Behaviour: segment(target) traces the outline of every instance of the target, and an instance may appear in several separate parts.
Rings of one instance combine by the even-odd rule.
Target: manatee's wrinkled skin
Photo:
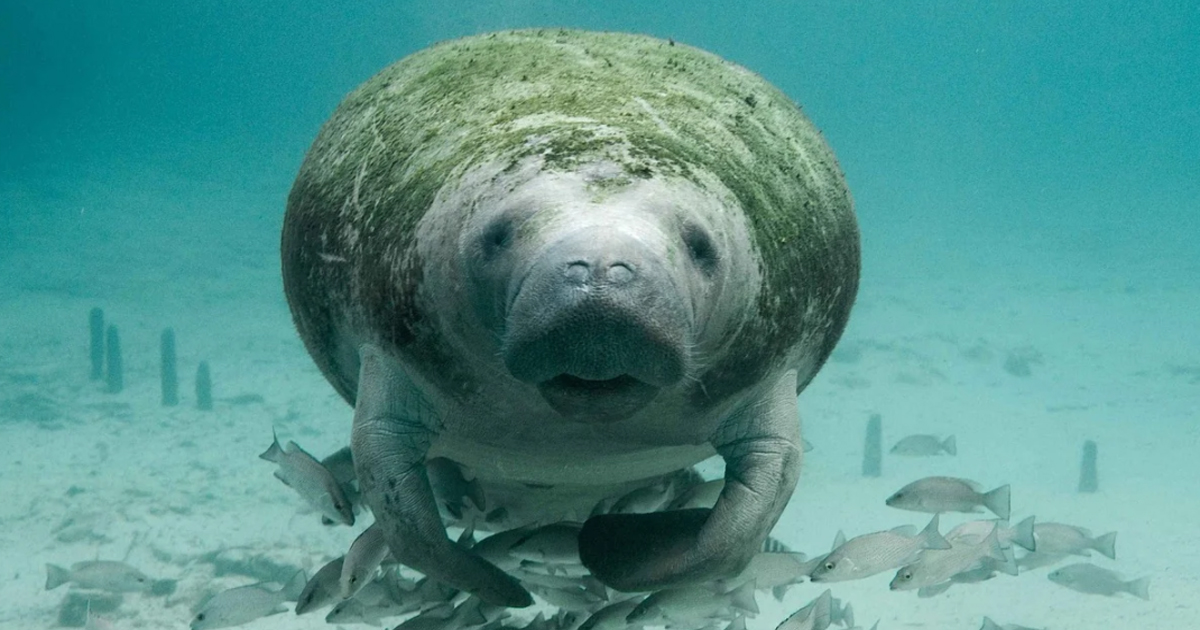
[[[784,95],[752,73],[695,48],[637,35],[541,30],[490,34],[443,43],[399,61],[350,94],[327,122],[308,153],[289,197],[282,242],[284,285],[298,330],[321,371],[355,409],[351,446],[363,494],[401,562],[491,602],[518,607],[532,600],[513,578],[446,538],[423,463],[437,455],[458,462],[500,506],[509,526],[586,514],[598,499],[620,496],[644,480],[683,469],[715,453],[726,461],[726,484],[714,509],[594,516],[580,533],[580,557],[596,576],[618,590],[651,590],[736,574],[758,549],[792,494],[802,458],[796,397],[826,359],[844,328],[859,282],[859,239],[848,191],[834,157],[814,127]]]

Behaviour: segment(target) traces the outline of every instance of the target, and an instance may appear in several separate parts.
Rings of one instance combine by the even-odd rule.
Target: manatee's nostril
[[[566,270],[566,277],[569,281],[581,284],[587,282],[590,276],[590,270],[587,263],[578,261],[569,264]]]
[[[624,263],[615,263],[608,267],[606,275],[608,282],[615,285],[624,284],[630,281],[633,276],[632,270]]]

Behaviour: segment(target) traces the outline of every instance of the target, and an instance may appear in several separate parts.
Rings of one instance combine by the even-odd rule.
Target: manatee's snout
[[[686,340],[690,318],[678,285],[672,281],[667,263],[636,236],[609,228],[585,229],[550,245],[537,257],[514,287],[507,316],[502,351],[505,366],[516,379],[537,384],[540,394],[556,411],[571,419],[585,421],[614,421],[630,416],[651,401],[661,388],[677,383],[686,371]]]

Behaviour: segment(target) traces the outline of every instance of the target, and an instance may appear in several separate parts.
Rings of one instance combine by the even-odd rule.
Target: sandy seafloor
[[[1011,483],[1014,521],[1027,515],[1119,533],[1115,563],[1093,553],[1093,561],[1131,577],[1151,576],[1151,601],[1079,594],[1048,582],[1045,569],[960,587],[929,600],[887,590],[891,574],[831,586],[835,596],[851,601],[863,627],[975,630],[985,614],[1003,623],[1062,629],[1200,627],[1200,490],[1200,436],[1195,422],[1200,403],[1200,358],[1196,338],[1200,297],[1193,268],[1173,263],[1159,246],[1135,242],[1071,246],[1050,228],[1040,236],[944,231],[906,233],[864,223],[865,277],[852,322],[835,357],[801,397],[804,434],[816,447],[807,457],[799,487],[774,535],[797,550],[822,553],[840,528],[851,536],[907,523],[923,526],[928,516],[885,507],[884,498],[904,484],[931,473],[969,477],[989,487]],[[237,573],[215,578],[210,553],[261,571],[279,562],[313,570],[344,550],[360,528],[323,528],[257,456],[270,443],[272,428],[320,457],[347,443],[352,413],[317,372],[294,332],[278,278],[277,243],[282,197],[152,177],[153,184],[133,193],[96,181],[60,181],[61,197],[14,185],[3,194],[17,219],[15,244],[4,255],[0,300],[0,629],[51,628],[67,589],[44,590],[45,564],[122,558],[155,578],[178,579],[178,591],[169,598],[131,595],[105,619],[114,628],[185,628],[194,605],[208,592],[256,581]],[[864,424],[871,413],[883,415],[885,448],[909,432],[956,434],[958,457],[885,460],[883,478],[863,479],[860,468]],[[113,396],[88,379],[87,312],[98,305],[121,330],[126,368],[124,392]],[[158,334],[169,325],[177,331],[183,403],[174,409],[159,406]],[[764,591],[750,629],[770,628],[827,587],[803,583],[779,603]],[[1087,438],[1099,443],[1101,493],[1076,493],[1081,443]],[[217,403],[212,413],[195,410],[190,379],[199,360],[211,362]],[[323,613],[297,617],[290,613],[260,619],[247,629],[324,628]],[[1014,350],[1041,356],[1024,378],[1004,370],[1005,357]],[[942,531],[968,517],[946,515]],[[254,220],[227,221],[242,210]]]

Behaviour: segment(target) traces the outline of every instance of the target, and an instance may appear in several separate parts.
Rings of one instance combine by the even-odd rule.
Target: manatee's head
[[[587,422],[616,421],[633,415],[667,389],[687,385],[703,360],[698,351],[719,307],[717,297],[748,243],[744,230],[736,229],[718,202],[686,182],[628,176],[617,164],[601,161],[563,172],[543,171],[512,188],[478,203],[460,244],[472,305],[480,319],[498,341],[500,362],[511,377],[532,385],[552,408],[568,419]]]

